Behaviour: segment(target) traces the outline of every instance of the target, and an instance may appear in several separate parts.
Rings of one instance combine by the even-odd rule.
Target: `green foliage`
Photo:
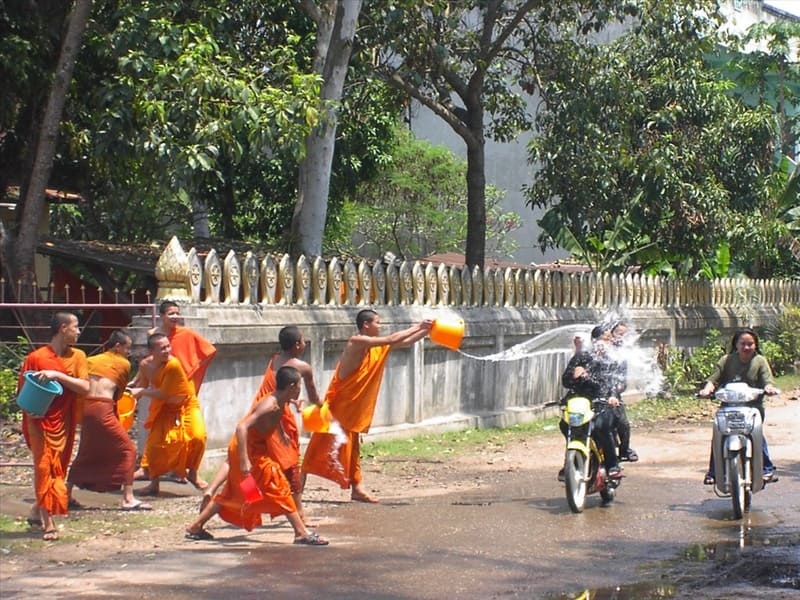
[[[20,410],[16,403],[17,385],[20,368],[24,358],[24,350],[27,346],[27,341],[23,338],[18,338],[18,344],[0,343],[0,421],[19,418]]]
[[[665,346],[660,351],[658,361],[663,373],[668,390],[672,392],[684,392],[697,389],[700,385],[714,370],[719,360],[726,352],[725,343],[719,330],[712,329],[707,332],[703,345],[695,348],[690,352]]]
[[[765,333],[770,339],[760,344],[762,352],[768,360],[775,374],[780,375],[791,372],[795,364],[800,362],[800,306],[785,306],[778,317],[765,328]]]
[[[732,229],[740,224],[743,230],[761,212],[769,196],[768,184],[777,129],[774,110],[768,106],[750,107],[730,95],[733,83],[723,79],[704,60],[715,48],[718,20],[713,3],[691,3],[642,0],[641,22],[608,44],[589,46],[565,42],[552,54],[551,80],[542,88],[546,106],[539,113],[537,123],[540,135],[530,142],[530,159],[540,167],[526,192],[531,205],[547,209],[540,244],[552,247],[570,235],[582,257],[591,257],[590,264],[618,270],[627,265],[641,265],[648,272],[708,276],[721,273],[735,254]]]
[[[462,250],[465,244],[467,225],[465,163],[446,148],[415,139],[405,128],[399,127],[395,133],[397,142],[388,160],[373,180],[357,186],[354,194],[335,218],[329,220],[325,243],[326,252],[380,258],[388,251],[402,259],[419,258],[430,254]],[[487,251],[490,256],[510,256],[515,248],[513,240],[507,234],[521,226],[519,216],[512,212],[503,212],[500,206],[502,193],[491,185],[486,188]]]

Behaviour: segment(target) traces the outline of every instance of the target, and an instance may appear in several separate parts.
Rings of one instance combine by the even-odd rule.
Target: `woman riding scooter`
[[[751,328],[745,328],[737,331],[732,338],[731,351],[720,359],[714,371],[698,394],[702,397],[710,397],[715,390],[733,382],[742,382],[754,388],[763,389],[766,395],[778,394],[778,390],[774,385],[772,372],[769,363],[759,352],[758,336]],[[775,474],[776,469],[769,456],[766,437],[763,441],[763,477],[765,482],[777,481]],[[710,460],[709,469],[704,478],[704,485],[714,485],[713,454]],[[765,413],[762,396],[750,404],[757,408],[764,421]]]

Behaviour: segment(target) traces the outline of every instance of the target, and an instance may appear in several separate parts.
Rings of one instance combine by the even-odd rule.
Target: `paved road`
[[[27,598],[45,594],[52,598],[260,598],[264,597],[306,599],[572,598],[583,588],[596,589],[653,582],[678,575],[667,564],[689,548],[755,546],[800,537],[800,460],[793,434],[800,430],[800,401],[787,400],[767,409],[769,439],[774,459],[781,469],[781,481],[753,497],[753,511],[742,521],[732,521],[729,499],[719,499],[700,482],[708,451],[709,425],[682,425],[660,431],[635,430],[634,445],[643,457],[639,463],[629,465],[616,502],[604,509],[593,495],[584,514],[571,514],[561,485],[554,480],[561,458],[561,441],[557,431],[501,453],[488,447],[480,460],[420,464],[409,473],[366,473],[366,480],[385,492],[383,485],[406,483],[406,487],[377,505],[349,504],[343,492],[325,487],[320,480],[310,479],[311,511],[332,543],[327,549],[291,546],[291,531],[283,520],[249,534],[213,520],[214,542],[185,542],[177,525],[174,538],[146,553],[120,551],[107,562],[52,564],[0,579],[2,598]],[[800,556],[795,556],[794,570],[800,569]],[[627,597],[648,598],[642,591]]]

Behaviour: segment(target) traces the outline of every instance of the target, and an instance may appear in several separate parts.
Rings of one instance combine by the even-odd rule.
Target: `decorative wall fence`
[[[223,258],[212,248],[203,259],[194,248],[186,252],[174,236],[159,259],[156,268],[158,283],[157,299],[169,298],[210,305],[355,306],[360,305],[549,308],[655,307],[773,305],[800,303],[800,280],[759,280],[724,278],[712,280],[676,279],[637,274],[615,275],[588,273],[570,273],[532,268],[470,268],[409,261],[393,264],[348,258],[343,260],[301,257],[294,261],[288,255],[276,256],[269,254],[260,259],[250,250],[241,257],[231,250]]]

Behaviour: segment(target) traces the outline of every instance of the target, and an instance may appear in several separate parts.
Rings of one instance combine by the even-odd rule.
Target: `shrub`
[[[761,343],[761,351],[769,361],[772,368],[776,375],[784,374],[790,371],[795,363],[800,361],[800,307],[794,306],[787,306],[776,319],[765,328],[765,332],[770,344]]]
[[[706,338],[703,345],[694,349],[685,362],[684,374],[685,378],[684,383],[690,386],[699,386],[703,382],[711,375],[720,359],[726,352],[725,343],[719,330],[712,329],[707,332]]]
[[[24,350],[27,349],[25,338],[18,338],[19,344],[0,344],[0,419],[8,420],[19,418],[20,410],[16,403],[17,381],[20,367],[24,358]]]

